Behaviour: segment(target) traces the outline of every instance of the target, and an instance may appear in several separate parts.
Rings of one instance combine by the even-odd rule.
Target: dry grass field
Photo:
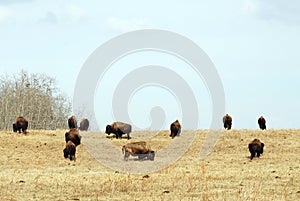
[[[104,133],[95,133],[89,132],[83,133],[83,143],[77,147],[76,161],[64,160],[62,151],[65,145],[64,136],[66,130],[48,131],[30,131],[27,135],[0,130],[0,200],[212,200],[255,200],[259,201],[268,200],[300,200],[300,130],[237,130],[223,131],[212,153],[204,161],[199,161],[199,153],[207,131],[203,130],[198,131],[193,143],[183,157],[168,167],[155,172],[144,174],[129,174],[118,172],[102,165],[90,155],[84,142],[84,135],[104,136]],[[254,138],[258,138],[265,142],[265,147],[263,155],[250,161],[247,144]],[[149,141],[153,149],[158,150],[170,143],[169,131],[163,131]],[[122,150],[121,146],[131,141],[137,140],[133,131],[131,140],[123,139],[107,139]],[[151,161],[132,161],[130,163],[136,163],[140,166],[151,163]]]

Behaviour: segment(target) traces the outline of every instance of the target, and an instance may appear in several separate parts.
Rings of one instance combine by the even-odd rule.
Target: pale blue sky
[[[172,31],[187,37],[199,45],[208,55],[216,66],[223,83],[226,99],[226,111],[233,116],[233,128],[244,128],[257,129],[257,118],[261,115],[266,116],[268,128],[299,128],[300,122],[299,86],[300,62],[300,2],[296,0],[285,1],[281,0],[255,0],[201,1],[197,0],[177,1],[143,1],[139,0],[117,1],[82,1],[70,0],[54,1],[46,0],[42,1],[34,0],[0,0],[0,67],[1,73],[16,73],[23,69],[29,72],[35,72],[45,73],[57,79],[59,87],[71,97],[73,93],[76,78],[84,62],[91,53],[103,43],[112,38],[128,31],[149,28],[162,29]],[[200,128],[208,128],[210,119],[210,107],[208,92],[199,95],[198,99],[205,99],[199,107],[203,109]],[[139,117],[141,111],[135,112],[133,108],[130,112],[136,118],[143,127],[149,119]],[[167,122],[172,120],[181,112],[177,112],[168,117]],[[176,107],[176,102],[170,103],[169,107]],[[207,115],[209,120],[204,120]]]

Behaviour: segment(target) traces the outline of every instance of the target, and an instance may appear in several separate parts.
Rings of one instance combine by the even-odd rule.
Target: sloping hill
[[[107,140],[120,150],[120,160],[125,163],[122,159],[121,146],[129,142],[138,140],[139,132],[147,132],[154,137],[148,140],[154,150],[161,150],[165,147],[168,147],[171,142],[168,131],[162,131],[155,135],[150,131],[141,131],[133,132],[131,140],[106,139],[104,133],[82,132],[83,137],[82,144],[77,147],[76,161],[70,161],[63,158],[63,150],[65,145],[64,137],[65,130],[55,131],[31,131],[26,135],[5,131],[0,131],[0,200],[300,200],[300,130],[237,130],[223,131],[213,152],[203,161],[199,161],[199,153],[207,131],[198,131],[193,143],[183,157],[173,164],[159,171],[141,174],[129,174],[117,172],[113,169],[106,167],[89,155],[90,147],[85,139],[89,137],[95,140]],[[265,142],[264,154],[259,158],[249,159],[250,154],[246,145],[254,138],[259,138]],[[135,161],[132,156],[129,164],[144,166],[154,164],[149,161]],[[165,160],[158,153],[156,160]],[[183,131],[181,138],[190,131]],[[109,151],[103,154],[108,155]]]

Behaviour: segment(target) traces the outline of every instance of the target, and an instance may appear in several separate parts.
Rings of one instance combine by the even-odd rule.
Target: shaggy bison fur
[[[77,120],[75,116],[71,116],[68,120],[68,123],[69,129],[73,128],[77,128]]]
[[[179,136],[181,131],[181,126],[178,120],[174,121],[170,126],[170,130],[171,132],[170,137],[174,138],[175,136]]]
[[[262,116],[260,116],[258,120],[259,127],[261,130],[265,130],[266,128],[266,121],[264,117]]]
[[[63,149],[64,157],[65,158],[69,158],[71,160],[76,160],[75,156],[76,152],[76,146],[70,139],[66,144],[66,146],[64,150]]]
[[[19,116],[16,120],[16,123],[13,124],[13,131],[16,132],[18,131],[20,134],[22,129],[23,134],[24,132],[25,134],[28,127],[28,122],[25,118],[20,116],[20,118]]]
[[[138,156],[138,160],[146,159],[151,160],[153,161],[155,156],[155,152],[151,149],[149,144],[148,143],[144,141],[139,141],[141,142],[135,142],[129,143],[123,146],[122,148],[122,152],[124,155],[124,160],[128,161],[128,159],[130,155],[134,156]]]
[[[106,132],[109,136],[112,132],[113,133],[116,135],[116,138],[122,138],[123,133],[124,134],[127,134],[127,138],[130,139],[130,134],[132,130],[132,129],[131,125],[126,123],[120,122],[114,122],[113,124],[109,125],[106,126],[106,129],[105,134]]]
[[[226,114],[223,118],[223,122],[224,126],[225,129],[230,130],[232,125],[232,117],[230,115]]]
[[[262,142],[258,139],[254,139],[253,141],[249,143],[248,147],[251,154],[250,159],[251,157],[251,161],[255,156],[256,154],[258,158],[259,156],[260,158],[260,154],[263,154],[264,143]]]
[[[83,131],[87,131],[89,127],[89,120],[87,119],[82,119],[80,123],[80,125],[79,130]]]
[[[72,141],[77,147],[81,142],[81,136],[79,135],[79,131],[75,128],[71,128],[68,133],[67,131],[65,134],[65,140],[67,144],[69,142],[67,141]]]

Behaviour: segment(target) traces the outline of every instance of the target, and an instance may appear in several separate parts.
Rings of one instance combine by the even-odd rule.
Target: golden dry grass
[[[62,151],[65,145],[64,138],[65,129],[55,131],[31,131],[26,135],[0,130],[0,200],[213,200],[300,200],[300,130],[269,130],[265,131],[253,130],[239,130],[223,131],[213,152],[203,161],[199,161],[199,153],[207,131],[199,131],[192,145],[183,157],[173,164],[162,170],[148,174],[149,178],[143,174],[137,175],[118,173],[102,165],[89,154],[84,143],[77,147],[76,160],[75,162],[64,159]],[[264,154],[259,158],[255,158],[250,162],[247,145],[254,138],[258,138],[264,141],[265,145]],[[157,150],[168,145],[171,140],[168,131],[163,131],[149,141],[153,149]],[[119,147],[131,141],[137,141],[135,137],[138,133],[132,132],[132,140],[121,139],[123,140],[111,139],[112,143]],[[87,132],[82,135],[103,135],[103,133],[91,133]],[[144,162],[134,161],[141,165],[152,162]]]

